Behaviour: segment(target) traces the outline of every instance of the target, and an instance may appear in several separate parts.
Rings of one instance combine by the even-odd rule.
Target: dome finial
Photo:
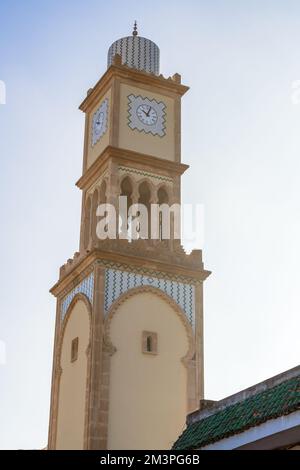
[[[137,36],[138,35],[137,26],[137,21],[135,21],[134,24],[133,33],[132,34],[133,36]]]

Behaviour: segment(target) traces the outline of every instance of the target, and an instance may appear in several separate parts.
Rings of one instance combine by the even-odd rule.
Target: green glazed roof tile
[[[300,409],[300,377],[298,376],[283,382],[267,390],[262,391],[239,402],[231,405],[215,413],[189,425],[179,438],[174,444],[173,449],[178,450],[199,448],[222,439],[241,432],[251,427],[261,424],[269,419],[273,419]]]

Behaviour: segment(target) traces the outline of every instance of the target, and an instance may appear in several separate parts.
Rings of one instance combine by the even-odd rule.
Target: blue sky
[[[300,104],[292,104],[292,83],[300,78],[300,4],[296,1],[257,0],[247,1],[138,1],[25,1],[4,2],[0,0],[0,79],[5,82],[7,90],[6,105],[0,105],[0,142],[1,170],[0,175],[2,226],[0,238],[2,248],[0,340],[6,343],[6,365],[0,365],[0,448],[42,448],[46,443],[47,435],[55,308],[55,299],[47,292],[57,279],[59,267],[78,249],[80,213],[80,193],[74,184],[81,174],[84,118],[78,107],[88,88],[98,80],[106,68],[107,51],[113,40],[131,33],[133,20],[138,19],[140,33],[156,42],[161,49],[161,71],[166,77],[178,71],[191,90],[183,99],[182,122],[182,161],[192,166],[183,178],[182,202],[205,204],[205,241],[203,252],[206,267],[214,272],[205,284],[205,381],[206,399],[218,399],[299,364],[300,295],[298,267],[300,260],[300,191],[299,187],[300,153]]]

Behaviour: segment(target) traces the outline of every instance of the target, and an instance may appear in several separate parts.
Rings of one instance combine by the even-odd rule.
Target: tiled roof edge
[[[239,402],[241,402],[248,398],[266,390],[271,389],[277,385],[295,377],[300,376],[300,365],[289,370],[272,377],[255,385],[243,390],[236,393],[218,401],[213,405],[207,409],[201,410],[197,410],[187,416],[187,425],[197,422],[220,411],[225,408]]]

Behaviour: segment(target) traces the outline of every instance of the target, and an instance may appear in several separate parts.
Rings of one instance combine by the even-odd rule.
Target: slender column
[[[171,198],[170,205],[175,204],[181,204],[181,182],[180,177],[175,177],[174,180],[173,189],[173,193]],[[172,239],[172,242],[171,249],[175,251],[181,247],[181,239]],[[174,233],[174,218],[172,215],[172,233]],[[182,220],[180,220],[181,225],[182,224]]]
[[[175,146],[175,161],[180,163],[181,159],[181,99],[182,98],[178,97],[175,99],[174,106],[174,124]]]
[[[110,131],[110,145],[118,147],[119,143],[119,130],[120,122],[119,124],[120,116],[120,79],[115,79],[112,84],[111,98],[110,117],[110,124],[111,122]]]
[[[195,286],[195,313],[196,321],[195,328],[196,362],[196,384],[197,404],[199,404],[199,400],[204,398],[204,355],[203,332],[203,282],[202,282]]]
[[[100,423],[101,425],[101,385],[103,333],[103,318],[105,278],[104,279],[105,273],[104,268],[96,264],[94,274],[95,278],[94,291],[94,303],[92,313],[91,346],[90,383],[89,387],[88,416],[87,445],[88,449],[96,450],[100,448],[101,434]]]

